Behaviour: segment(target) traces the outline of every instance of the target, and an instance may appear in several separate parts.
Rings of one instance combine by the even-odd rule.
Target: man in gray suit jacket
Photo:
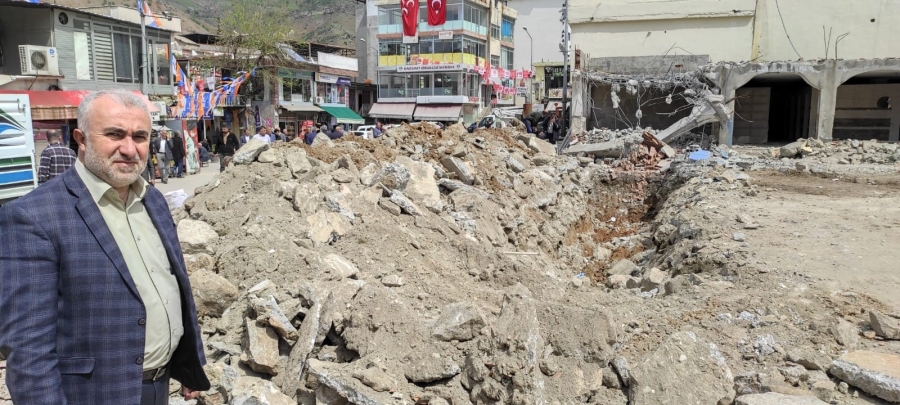
[[[170,171],[170,163],[173,159],[173,144],[172,140],[168,138],[168,131],[162,130],[158,141],[154,148],[156,152],[158,165],[160,172],[162,183],[167,184]]]
[[[168,405],[170,377],[180,382],[185,399],[193,399],[211,386],[203,368],[205,358],[192,293],[174,223],[162,194],[141,178],[150,150],[150,117],[143,99],[126,90],[110,90],[88,95],[79,107],[78,129],[73,133],[79,148],[76,166],[26,195],[0,208],[0,352],[7,358],[6,381],[13,403],[35,405]]]

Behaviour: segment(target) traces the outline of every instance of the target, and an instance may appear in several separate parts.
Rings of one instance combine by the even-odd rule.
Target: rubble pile
[[[480,130],[470,135],[459,125],[442,131],[425,126],[402,126],[373,141],[349,139],[309,147],[296,143],[269,146],[252,142],[241,148],[244,164],[233,166],[189,200],[176,217],[195,291],[215,388],[202,396],[199,403],[514,404],[574,401],[601,404],[710,403],[759,403],[751,394],[806,395],[839,402],[850,395],[817,387],[838,383],[835,372],[845,372],[859,390],[892,392],[855,368],[831,365],[845,346],[832,336],[828,316],[809,306],[786,308],[765,307],[779,292],[771,292],[774,274],[750,271],[758,265],[750,254],[716,242],[728,231],[705,217],[696,203],[713,192],[755,193],[749,175],[702,165],[681,165],[666,176],[637,166],[634,158],[660,153],[663,144],[651,136],[633,137],[622,159],[602,160],[552,155],[554,146],[513,129]],[[802,297],[848,314],[843,321],[868,322],[869,316],[850,309],[862,306],[890,313],[889,309],[858,297],[834,297],[808,290]],[[845,339],[856,338],[861,331],[854,325]],[[890,326],[893,319],[879,314],[878,320]]]

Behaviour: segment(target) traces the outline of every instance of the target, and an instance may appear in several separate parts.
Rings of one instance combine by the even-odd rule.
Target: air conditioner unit
[[[315,104],[324,104],[324,98],[322,97],[316,97],[315,100]]]
[[[26,75],[42,75],[59,76],[58,53],[56,47],[50,47],[30,45],[20,45],[19,50],[21,69],[21,74]]]

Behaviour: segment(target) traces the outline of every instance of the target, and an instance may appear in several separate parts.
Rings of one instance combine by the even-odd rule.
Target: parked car
[[[365,128],[359,127],[361,128],[347,132],[350,134],[361,137],[364,139],[373,139],[374,137],[373,135],[374,133],[372,128]]]

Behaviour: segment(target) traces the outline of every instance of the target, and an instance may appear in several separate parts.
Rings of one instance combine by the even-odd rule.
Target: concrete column
[[[812,88],[810,100],[810,106],[808,128],[809,128],[807,136],[806,135],[807,139],[813,139],[817,137],[818,129],[817,125],[818,121],[818,109],[819,101],[821,94],[820,89]]]
[[[733,144],[734,115],[732,113],[732,118],[730,118],[726,125],[720,125],[719,131],[718,144],[720,145],[726,145],[730,148]],[[727,86],[722,93],[726,101],[727,100],[732,100],[727,103],[727,107],[733,112],[735,108],[735,103],[734,99],[736,96],[736,89]]]
[[[837,96],[837,89],[838,85],[833,81],[828,81],[823,83],[820,93],[818,107],[818,121],[816,126],[817,130],[816,138],[824,141],[831,141],[834,121]]]
[[[889,141],[895,142],[900,141],[900,94],[895,93],[892,91],[890,95],[891,107],[891,121],[889,137]]]

